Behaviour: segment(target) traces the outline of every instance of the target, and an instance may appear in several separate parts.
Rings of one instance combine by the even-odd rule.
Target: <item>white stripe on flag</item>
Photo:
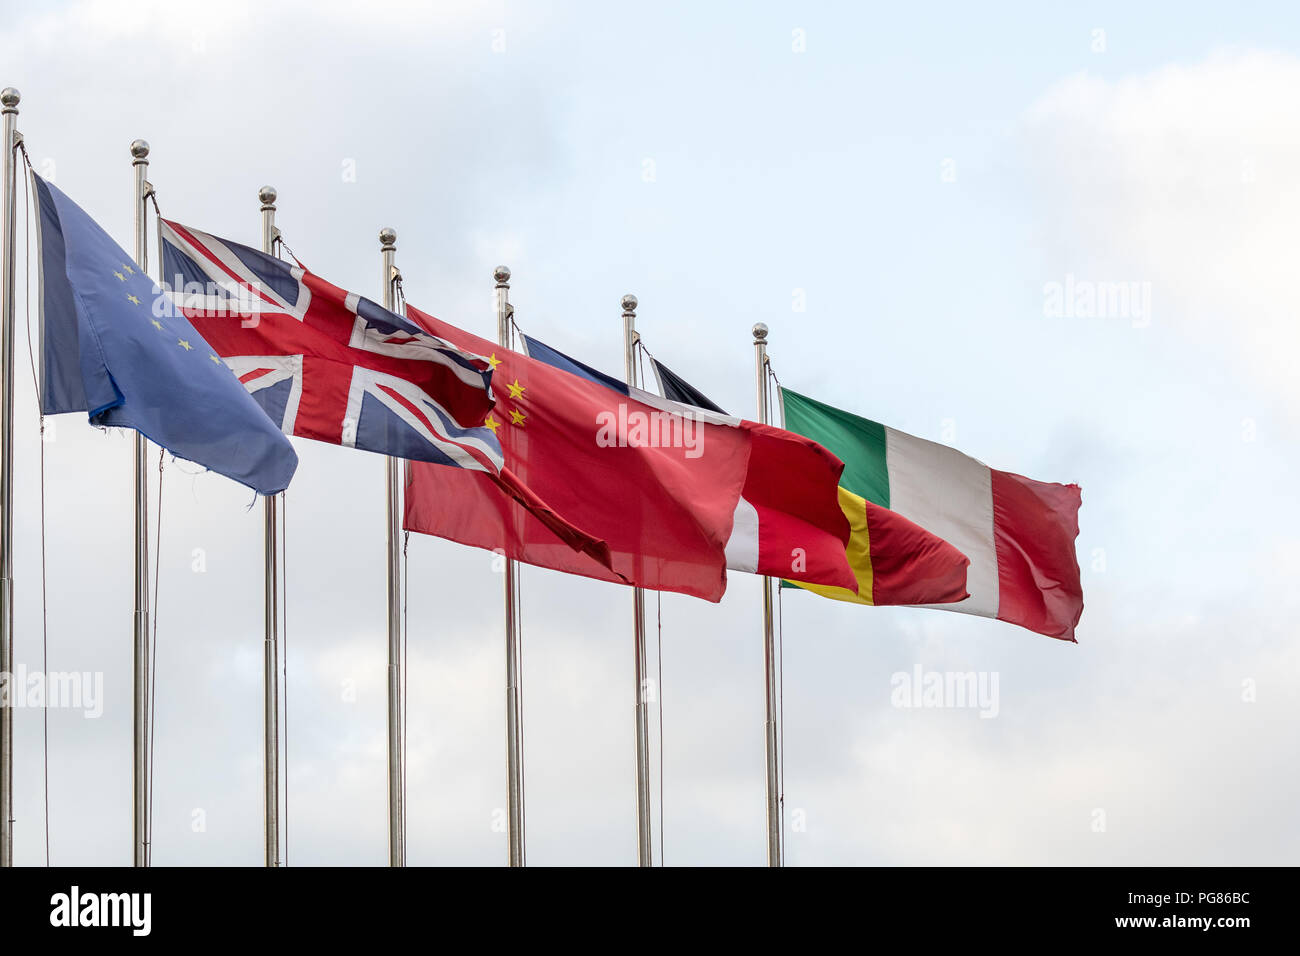
[[[950,543],[970,559],[966,585],[970,597],[959,603],[934,606],[944,609],[996,618],[999,601],[999,579],[994,536],[990,469],[980,462],[947,446],[912,436],[886,427],[886,460],[889,477],[890,509]]]
[[[730,570],[752,573],[757,572],[759,543],[759,523],[757,511],[747,500],[740,496],[735,507],[733,528],[725,548],[726,566]]]

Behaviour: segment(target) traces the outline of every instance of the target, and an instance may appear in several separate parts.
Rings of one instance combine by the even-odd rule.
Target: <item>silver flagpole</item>
[[[9,683],[13,672],[13,451],[14,353],[15,305],[16,165],[14,151],[20,91],[6,87],[0,95],[3,112],[3,272],[0,289],[0,390],[3,394],[0,400],[0,672]],[[0,866],[13,866],[13,707],[0,705]]]
[[[134,497],[134,615],[133,714],[133,848],[134,866],[149,866],[148,799],[149,766],[148,731],[149,648],[148,637],[149,631],[147,519],[147,440],[137,430],[134,434],[133,475]],[[134,217],[135,261],[147,273],[147,235],[146,198],[150,188],[146,178],[150,145],[140,138],[130,144],[135,180]]]
[[[386,461],[387,507],[387,623],[388,645],[388,802],[390,866],[405,867],[405,841],[403,791],[401,647],[400,588],[400,512],[399,460],[389,457]],[[393,312],[395,305],[394,289],[396,232],[390,228],[384,228],[379,233],[383,264],[383,306]]]
[[[633,590],[635,694],[634,698],[636,757],[638,864],[644,867],[652,866],[652,847],[649,766],[648,708],[647,702],[644,592],[639,587]],[[624,295],[621,301],[625,346],[625,364],[627,384],[634,387],[639,385],[637,373],[635,349],[639,336],[635,329],[635,311],[639,302],[634,295]]]
[[[766,808],[768,865],[774,867],[782,866],[782,855],[779,799],[776,673],[773,616],[774,595],[772,578],[766,576],[762,578],[763,600],[763,638],[766,702],[765,737],[766,761]],[[757,407],[759,424],[767,424],[769,417],[766,342],[769,328],[763,323],[756,323],[752,331],[756,355]]]
[[[264,499],[264,815],[265,865],[272,868],[280,866],[279,811],[279,682],[277,511],[276,495],[266,495]],[[276,208],[277,191],[270,185],[261,187],[258,193],[262,222],[262,250],[272,254],[277,231],[274,224]]]
[[[504,571],[505,601],[507,762],[507,829],[509,866],[516,867],[524,866],[523,787],[522,777],[521,714],[519,684],[519,650],[516,624],[518,611],[515,600],[517,565],[514,560],[506,559]],[[494,269],[495,293],[499,344],[506,349],[510,346],[512,308],[509,303],[509,280],[512,272],[502,264]]]

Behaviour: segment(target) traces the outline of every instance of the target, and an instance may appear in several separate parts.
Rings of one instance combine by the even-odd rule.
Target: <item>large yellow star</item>
[[[221,366],[221,360],[218,356],[214,354],[210,354],[210,360],[216,364]]]
[[[510,398],[515,399],[520,398],[525,390],[525,387],[519,384],[517,377],[515,381],[507,386],[509,391]]]
[[[490,413],[483,424],[492,431],[495,436],[497,430],[500,426],[500,424]]]
[[[121,272],[115,271],[112,273],[121,281],[126,281],[126,277]]]
[[[488,362],[491,370],[495,370],[503,362],[493,354],[489,355]]]
[[[127,274],[134,274],[134,271],[129,265],[123,264],[123,268]]]
[[[512,409],[510,413],[511,415],[512,424],[519,425],[523,424],[527,416],[516,409]]]
[[[128,294],[127,299],[136,305],[140,305],[140,299],[132,294]]]
[[[158,320],[154,319],[155,320],[150,320],[156,329],[160,330],[164,329],[162,325]]]
[[[192,347],[188,341],[182,339],[178,339],[178,346],[182,347],[187,351],[192,350]]]

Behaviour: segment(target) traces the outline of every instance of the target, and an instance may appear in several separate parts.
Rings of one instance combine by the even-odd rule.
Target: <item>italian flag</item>
[[[958,602],[930,606],[999,619],[1054,638],[1072,641],[1083,607],[1079,568],[1075,552],[1081,494],[1078,486],[1035,481],[1013,473],[996,470],[945,445],[915,437],[782,388],[785,428],[821,443],[846,463],[840,482],[841,505],[854,531],[846,555],[859,575],[859,592],[791,582],[796,586],[840,600],[881,604],[866,556],[876,544],[866,536],[873,509],[888,509],[953,545],[970,559],[966,584],[969,596]]]

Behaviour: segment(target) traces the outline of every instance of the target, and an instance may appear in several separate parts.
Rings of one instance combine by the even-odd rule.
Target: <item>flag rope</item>
[[[288,597],[287,540],[287,488],[279,494],[280,502],[278,517],[280,524],[277,537],[279,548],[277,563],[280,570],[278,577],[278,604],[280,612],[279,644],[282,652],[281,671],[280,706],[282,717],[282,757],[283,773],[279,776],[282,782],[284,811],[280,828],[283,834],[283,866],[289,866],[289,721],[287,601]],[[272,243],[272,255],[282,260],[280,249],[287,251],[297,261],[291,250],[283,240],[277,227]]]
[[[784,647],[783,588],[778,582],[777,589],[777,621],[778,693],[778,765],[779,801],[781,816],[780,847],[782,864],[784,864],[786,836],[785,829],[785,779],[784,732],[785,728],[784,711]],[[781,384],[773,368],[769,357],[766,362],[767,373],[770,378],[768,392],[769,406],[771,401],[771,392],[770,385],[774,381],[780,395]],[[780,404],[781,428],[785,428],[786,422],[783,400]]]
[[[146,706],[149,756],[146,777],[147,806],[145,828],[145,865],[152,865],[152,835],[154,816],[154,771],[155,763],[157,666],[157,632],[161,561],[159,560],[163,511],[163,486],[165,449],[159,445],[157,511],[153,557],[154,565],[154,592],[151,606],[150,623],[151,628],[149,660],[149,686]],[[161,215],[154,188],[150,185],[142,201],[153,201],[157,241],[157,267],[160,278],[163,270]]]
[[[281,634],[282,660],[283,758],[284,772],[283,776],[284,812],[282,824],[284,843],[284,866],[289,866],[289,718],[288,673],[287,580],[288,576],[287,561],[287,490],[280,493],[280,519],[282,523],[280,538],[280,588]]]
[[[401,681],[400,751],[401,755],[399,787],[401,792],[400,811],[400,826],[402,853],[405,860],[408,807],[407,771],[408,767],[409,657],[409,628],[408,619],[409,581],[409,531],[403,529],[402,564],[399,580],[399,595],[401,611],[399,664]],[[393,294],[394,312],[399,315],[406,316],[406,303],[401,273],[395,266],[388,280]],[[405,466],[403,477],[407,477]]]
[[[656,591],[657,609],[657,637],[656,641],[657,659],[658,702],[659,744],[659,831],[660,843],[659,866],[665,866],[664,857],[664,737],[662,659],[662,591]]]
[[[30,199],[30,178],[24,175],[24,300],[27,341],[38,414],[39,432],[41,580],[42,626],[42,668],[48,683],[48,605],[47,592],[45,419],[39,378],[32,341],[30,289],[30,271],[32,232],[30,225],[32,213]],[[42,708],[43,811],[45,867],[50,867],[49,779],[48,698]],[[32,167],[24,145],[21,141],[13,148],[20,151],[30,173]]]
[[[149,767],[146,781],[147,789],[147,811],[145,833],[146,865],[152,865],[152,836],[154,801],[154,763],[156,723],[153,719],[156,709],[157,670],[156,661],[159,584],[161,562],[158,557],[161,542],[164,462],[165,449],[159,446],[157,519],[155,530],[154,569],[154,589],[151,620],[152,633],[151,638],[148,702],[147,711],[150,716],[149,727]]]
[[[401,601],[402,611],[402,722],[401,735],[402,769],[401,785],[402,795],[402,832],[405,837],[406,831],[407,803],[407,768],[408,738],[407,734],[409,699],[408,689],[409,675],[409,637],[408,614],[409,586],[409,545],[410,531],[403,530],[402,559]]]
[[[515,656],[517,667],[516,702],[516,724],[518,728],[520,793],[526,793],[526,762],[523,757],[526,751],[523,714],[524,710],[524,664],[522,634],[522,565],[517,563],[513,577],[513,625]],[[508,346],[511,350],[518,351],[517,337],[522,340],[524,334],[514,319],[513,305],[507,303],[510,332]],[[526,835],[526,800],[520,799],[520,835]],[[527,845],[526,836],[520,841],[521,864],[527,867]]]
[[[656,706],[658,722],[658,756],[660,867],[664,866],[664,750],[663,730],[664,726],[663,701],[662,654],[662,592],[656,590],[657,614],[656,653],[657,657],[657,686]],[[648,356],[653,364],[653,356],[643,344],[641,336],[638,332],[635,344],[640,372],[639,381],[643,383],[647,381],[645,370],[645,360]]]

